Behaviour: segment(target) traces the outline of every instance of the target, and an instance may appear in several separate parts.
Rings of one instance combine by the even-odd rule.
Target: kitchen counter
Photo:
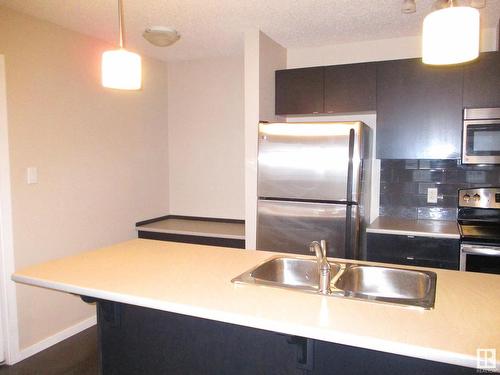
[[[175,234],[193,236],[213,237],[222,238],[244,240],[245,238],[245,223],[214,220],[206,219],[202,220],[198,219],[176,218],[168,218],[144,224],[139,223],[136,226],[136,230],[149,232]]]
[[[368,226],[367,231],[369,233],[390,234],[416,236],[420,236],[440,238],[444,238],[459,239],[460,237],[458,226],[456,221],[420,220],[405,219],[388,217],[381,216]]]
[[[258,251],[245,251],[226,248],[198,245],[137,239],[96,250],[33,266],[16,272],[12,277],[14,281],[61,291],[244,326],[418,358],[471,367],[476,367],[476,348],[495,348],[500,351],[500,276],[483,274],[432,269],[437,273],[437,286],[435,310],[423,310],[342,298],[329,297],[255,285],[234,285],[229,280],[277,253]]]

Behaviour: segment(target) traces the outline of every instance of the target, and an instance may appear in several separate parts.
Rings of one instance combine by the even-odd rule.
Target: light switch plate
[[[35,167],[28,167],[27,170],[27,184],[34,184],[38,183],[38,175],[37,168]]]
[[[438,189],[436,188],[428,188],[427,191],[427,202],[430,203],[437,203],[438,197]]]

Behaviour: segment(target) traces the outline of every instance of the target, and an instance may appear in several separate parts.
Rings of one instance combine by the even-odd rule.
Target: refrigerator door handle
[[[354,129],[350,129],[349,133],[348,156],[347,182],[347,190],[346,195],[347,201],[348,203],[352,202],[353,179],[353,165],[354,149],[355,133]]]
[[[345,234],[345,252],[346,258],[354,259],[357,254],[353,254],[352,237],[352,208],[351,204],[352,200],[353,180],[353,165],[354,145],[355,133],[354,129],[350,129],[349,136],[349,145],[348,149],[349,151],[347,177],[347,192],[346,196],[347,198],[346,217]]]

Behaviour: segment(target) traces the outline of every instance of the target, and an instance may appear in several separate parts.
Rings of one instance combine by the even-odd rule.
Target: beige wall
[[[371,61],[377,61],[421,57],[421,37],[417,36],[357,42],[305,48],[289,48],[287,51],[287,68],[344,64]],[[497,49],[498,30],[495,28],[482,29],[481,36],[481,51],[491,51]]]
[[[168,75],[168,96],[170,208],[170,214],[240,219],[244,219],[244,135],[243,88],[243,57],[226,57],[222,58],[179,62],[169,64]]]
[[[260,79],[259,74],[260,58],[260,31],[257,29],[245,31],[244,42],[244,94],[245,132],[244,136],[245,142],[245,245],[247,249],[256,249],[256,217],[257,209],[256,205],[257,201],[257,136],[257,127],[260,117],[259,109],[260,105]]]
[[[166,99],[166,63],[144,58],[144,89],[137,92],[121,92],[101,88],[99,80],[99,65],[101,52],[109,47],[102,42],[0,7],[0,54],[4,54],[6,60],[7,94],[13,209],[14,247],[16,268],[102,246],[135,237],[134,223],[139,220],[168,213],[168,171]],[[86,305],[76,297],[26,286],[17,286],[20,347],[25,348],[94,314],[94,308]],[[37,166],[39,176],[39,184],[26,185],[26,170],[27,166]]]

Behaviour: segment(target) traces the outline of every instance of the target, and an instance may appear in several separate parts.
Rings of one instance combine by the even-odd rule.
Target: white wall
[[[256,249],[256,221],[257,189],[257,149],[258,121],[276,121],[274,105],[275,92],[274,75],[275,70],[286,68],[286,49],[258,30],[250,30],[245,33],[245,217],[246,249]]]
[[[194,216],[244,219],[244,124],[243,91],[243,57],[226,57],[214,59],[178,62],[169,64],[168,83],[169,173],[170,214]]]
[[[287,50],[282,46],[270,38],[265,33],[260,32],[259,37],[259,119],[262,121],[275,121],[279,120],[275,114],[275,70],[286,69],[287,59]]]
[[[396,38],[348,43],[306,48],[289,48],[287,51],[287,68],[297,68],[301,67],[345,64],[361,62],[416,58],[421,56],[421,36],[414,36],[412,37]],[[498,32],[496,28],[482,29],[481,38],[481,51],[492,51],[497,49],[497,45]]]
[[[166,104],[167,71],[165,62],[143,58],[144,83],[142,91],[127,92],[104,89],[100,84],[100,57],[103,51],[111,47],[103,42],[40,20],[0,7],[0,54],[5,54],[10,158],[15,267],[19,269],[27,266],[136,237],[134,222],[165,214],[168,210],[168,196]],[[16,285],[20,348],[27,354],[51,342],[45,340],[83,322],[92,320],[96,310],[74,296],[33,287]],[[26,185],[26,169],[29,165],[38,167],[39,183]]]

